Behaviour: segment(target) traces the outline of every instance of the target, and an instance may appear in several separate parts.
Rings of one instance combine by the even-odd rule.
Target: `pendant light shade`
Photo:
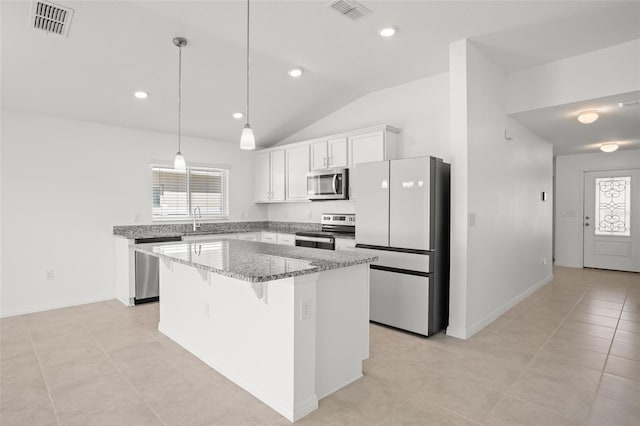
[[[174,161],[174,169],[179,170],[186,170],[186,163],[184,157],[181,153],[182,152],[178,151],[175,156]]]
[[[244,150],[255,150],[255,137],[252,129],[249,123],[249,76],[250,72],[249,59],[249,45],[250,39],[249,35],[250,21],[250,0],[247,0],[247,41],[246,64],[246,114],[247,120],[241,134],[240,143],[240,148]]]
[[[179,170],[186,170],[186,163],[184,157],[181,152],[181,74],[182,52],[182,47],[187,46],[187,40],[182,37],[175,37],[173,40],[173,44],[178,47],[179,51],[178,88],[178,150],[175,156],[174,161],[174,169]]]
[[[255,150],[255,139],[253,131],[248,122],[243,128],[241,135],[240,144],[240,148],[246,150]]]

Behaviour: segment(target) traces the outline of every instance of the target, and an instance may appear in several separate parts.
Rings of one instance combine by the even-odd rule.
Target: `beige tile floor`
[[[371,358],[365,362],[363,378],[320,401],[319,409],[297,423],[304,425],[593,425],[640,425],[640,274],[555,268],[555,279],[466,342],[440,334],[427,339],[371,324]],[[158,304],[126,308],[114,300],[0,320],[0,424],[7,425],[287,425],[288,421],[157,332]]]

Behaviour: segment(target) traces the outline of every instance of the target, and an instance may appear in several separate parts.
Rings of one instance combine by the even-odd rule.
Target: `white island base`
[[[160,263],[160,319],[159,330],[216,370],[291,421],[296,421],[318,408],[318,400],[362,377],[362,361],[368,358],[369,338],[369,264],[363,264],[260,283],[250,283],[163,259]]]

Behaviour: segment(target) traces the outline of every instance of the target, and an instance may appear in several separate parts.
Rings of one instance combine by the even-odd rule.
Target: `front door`
[[[625,170],[585,172],[584,191],[584,218],[583,222],[584,238],[584,267],[640,272],[640,169]]]

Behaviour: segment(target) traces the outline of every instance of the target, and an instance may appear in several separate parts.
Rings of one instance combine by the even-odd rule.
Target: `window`
[[[595,218],[595,235],[623,236],[630,236],[630,227],[631,211],[630,198],[631,176],[625,177],[617,177],[595,178],[595,197],[596,201]]]
[[[201,167],[187,167],[185,171],[177,170],[170,166],[155,164],[151,166],[152,172],[152,220],[188,219],[193,217],[193,210],[199,206],[202,218],[226,218],[228,214],[228,169]]]

